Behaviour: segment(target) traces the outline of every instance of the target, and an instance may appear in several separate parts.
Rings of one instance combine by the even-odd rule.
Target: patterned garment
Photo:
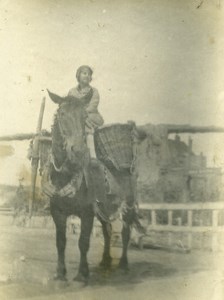
[[[86,111],[88,114],[88,118],[86,123],[87,127],[87,132],[92,133],[94,132],[94,129],[98,127],[103,125],[104,121],[102,117],[98,111],[98,106],[100,98],[98,91],[95,87],[88,86],[85,88],[81,89],[79,85],[78,86],[73,88],[69,90],[68,96],[72,96],[76,98],[81,99],[83,98],[89,94],[89,102],[87,106],[86,107]]]

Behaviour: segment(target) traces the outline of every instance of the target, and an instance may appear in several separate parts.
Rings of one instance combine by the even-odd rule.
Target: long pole
[[[45,106],[45,97],[44,97],[41,104],[38,121],[36,132],[36,136],[34,138],[33,144],[32,159],[31,164],[32,168],[31,177],[31,196],[29,200],[29,215],[30,219],[32,217],[33,203],[35,199],[36,181],[38,168],[39,160],[39,148],[40,142],[39,138],[41,133],[43,118]]]
[[[35,133],[23,133],[19,134],[16,134],[4,136],[0,136],[0,141],[12,141],[16,140],[17,141],[28,140],[32,139],[35,135]]]

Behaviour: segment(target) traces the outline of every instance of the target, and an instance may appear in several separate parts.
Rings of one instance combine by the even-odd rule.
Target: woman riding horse
[[[103,125],[104,121],[102,117],[98,111],[99,100],[100,100],[99,94],[97,89],[90,86],[90,82],[92,81],[92,77],[93,71],[89,66],[82,65],[84,66],[79,67],[76,73],[76,77],[78,82],[78,86],[69,90],[68,96],[72,96],[77,99],[81,99],[85,98],[88,102],[85,108],[88,116],[86,120],[86,128],[85,126],[87,137],[87,145],[90,151],[91,158],[96,158],[95,148],[94,143],[93,137],[94,131],[98,127]]]
[[[107,268],[111,265],[110,247],[111,231],[108,208],[108,200],[105,190],[105,183],[102,173],[102,164],[97,162],[97,167],[93,167],[92,161],[90,153],[93,148],[88,141],[93,141],[93,137],[89,138],[89,132],[85,129],[90,128],[93,134],[94,124],[92,128],[91,127],[94,118],[87,111],[91,104],[91,99],[93,99],[94,91],[89,85],[91,77],[91,72],[85,67],[83,72],[77,72],[77,76],[80,82],[85,82],[88,84],[83,86],[86,89],[82,98],[74,95],[82,90],[81,85],[75,90],[71,90],[66,98],[62,98],[50,92],[49,93],[52,100],[59,105],[52,128],[52,154],[43,177],[43,190],[50,198],[50,209],[56,228],[56,242],[58,254],[58,263],[56,279],[64,280],[66,277],[65,256],[66,236],[66,220],[69,215],[76,215],[80,217],[81,221],[81,231],[79,240],[80,258],[79,271],[76,279],[87,281],[89,274],[87,255],[95,211],[98,213],[98,217],[102,225],[104,240],[104,250],[101,265]],[[128,243],[130,238],[130,227],[133,222],[138,223],[136,218],[134,184],[133,177],[129,169],[121,170],[112,167],[111,172],[120,188],[117,192],[118,197],[124,199],[125,207],[123,211],[123,226],[122,233],[123,249],[119,267],[127,269],[128,265],[127,254]]]

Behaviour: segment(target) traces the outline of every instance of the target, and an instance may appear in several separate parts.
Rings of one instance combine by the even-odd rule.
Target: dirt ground
[[[140,250],[130,246],[129,253],[130,272],[126,273],[120,271],[117,267],[121,251],[121,247],[119,242],[112,247],[113,264],[111,272],[103,272],[98,266],[102,253],[103,246],[101,237],[91,237],[91,247],[89,252],[90,278],[88,286],[72,281],[77,272],[79,256],[77,243],[78,235],[72,233],[68,233],[66,257],[68,276],[68,282],[64,283],[56,282],[52,279],[56,268],[56,253],[54,233],[54,228],[29,228],[10,225],[11,221],[8,216],[8,222],[0,223],[0,300],[23,299],[75,299],[82,300],[121,299],[174,300],[224,300],[224,252],[213,253],[206,251],[193,251],[189,253],[173,251],[149,249]]]

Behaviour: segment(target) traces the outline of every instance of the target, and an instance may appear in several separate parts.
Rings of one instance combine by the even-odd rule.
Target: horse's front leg
[[[93,226],[94,214],[92,207],[90,207],[85,209],[82,213],[81,218],[81,229],[79,241],[80,257],[80,261],[78,274],[74,279],[74,280],[87,282],[89,275],[89,269],[87,259],[87,254],[89,249],[90,239],[91,234]]]
[[[57,273],[55,277],[56,280],[66,280],[66,274],[65,257],[66,237],[66,222],[67,218],[65,214],[63,212],[59,211],[53,211],[52,214],[56,229],[56,244],[57,248],[58,256]]]
[[[110,269],[112,260],[110,253],[111,239],[112,231],[112,227],[110,223],[106,222],[101,219],[100,218],[101,225],[102,223],[102,228],[104,239],[104,250],[102,259],[100,263],[100,266],[106,269]]]

